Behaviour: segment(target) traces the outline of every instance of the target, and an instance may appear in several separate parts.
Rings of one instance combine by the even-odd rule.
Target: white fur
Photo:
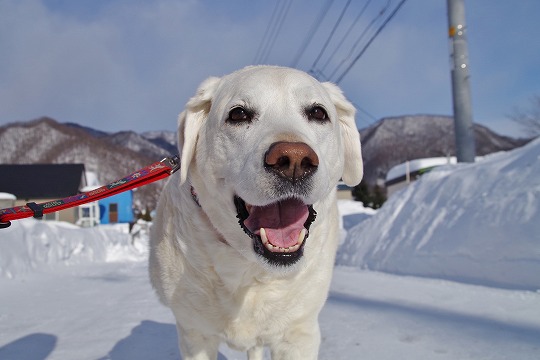
[[[318,315],[326,299],[331,278],[338,236],[338,215],[336,201],[336,184],[342,177],[348,185],[356,185],[362,179],[362,164],[359,135],[354,122],[355,110],[334,84],[319,82],[302,71],[280,67],[258,66],[249,67],[221,78],[211,78],[203,82],[180,116],[178,133],[182,164],[181,171],[170,179],[162,193],[151,235],[149,268],[152,283],[162,302],[171,308],[176,318],[181,351],[184,359],[217,359],[218,344],[223,341],[233,348],[247,351],[249,359],[262,359],[262,347],[269,346],[273,359],[316,359],[320,342]],[[273,179],[263,167],[264,155],[272,143],[279,141],[303,142],[311,147],[319,158],[318,170],[313,174],[313,187],[301,199],[307,204],[312,204],[318,214],[311,227],[302,258],[292,266],[270,265],[253,250],[252,241],[239,226],[233,198],[236,194],[250,204],[262,206],[276,201],[280,195],[271,187]],[[232,125],[226,121],[230,110],[239,105],[255,109],[257,115],[250,124]],[[318,124],[305,118],[305,107],[314,104],[324,105],[331,121]],[[201,207],[191,198],[191,186],[197,191]]]

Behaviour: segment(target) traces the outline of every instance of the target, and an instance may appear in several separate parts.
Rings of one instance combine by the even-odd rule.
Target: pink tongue
[[[308,208],[303,202],[295,199],[287,199],[264,207],[254,206],[250,209],[250,214],[243,224],[253,233],[259,235],[261,227],[265,229],[268,240],[272,245],[284,248],[290,247],[296,245],[299,236],[309,215]]]

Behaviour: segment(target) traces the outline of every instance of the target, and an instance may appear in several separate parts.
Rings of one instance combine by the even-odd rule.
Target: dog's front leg
[[[317,360],[321,338],[319,326],[317,320],[313,323],[307,323],[298,325],[293,327],[286,332],[284,338],[278,343],[270,345],[272,360]]]
[[[219,339],[216,337],[206,336],[197,331],[183,329],[177,322],[177,328],[181,354],[183,360],[217,360],[219,344]]]
[[[247,351],[248,359],[249,360],[263,360],[264,348],[261,346],[254,346]]]

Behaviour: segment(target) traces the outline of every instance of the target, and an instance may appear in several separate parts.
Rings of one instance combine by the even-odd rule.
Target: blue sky
[[[253,63],[276,3],[272,1],[231,0],[227,1],[165,0],[0,0],[0,125],[47,115],[61,122],[74,122],[106,131],[134,130],[138,132],[152,130],[175,130],[177,116],[200,82],[209,76],[220,76]],[[363,128],[384,117],[414,114],[433,114],[452,115],[448,30],[445,0],[408,0],[340,83],[347,97],[362,109],[357,116],[357,127]],[[525,135],[507,116],[517,107],[527,107],[532,96],[540,94],[540,20],[540,0],[468,0],[466,5],[473,112],[474,120],[504,135],[516,136]],[[294,0],[272,49],[263,63],[291,66],[326,0]],[[388,2],[391,10],[398,4],[397,0],[371,0],[364,14],[351,33],[352,37],[336,50],[336,46],[346,30],[360,12],[367,1],[352,1],[334,38],[315,67],[328,75],[347,56],[355,40]],[[313,38],[296,66],[303,70],[310,70],[346,2],[336,0],[317,25]]]

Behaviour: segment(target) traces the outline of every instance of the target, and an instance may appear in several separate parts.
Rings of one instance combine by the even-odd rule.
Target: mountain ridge
[[[432,157],[441,157],[456,156],[453,117],[442,115],[420,115],[395,116],[383,118],[366,128],[360,130],[364,163],[364,179],[370,185],[384,185],[384,180],[389,169],[408,160]],[[497,134],[485,126],[475,123],[473,126],[475,135],[476,153],[480,156],[495,152],[509,150],[524,145],[532,139],[517,139]]]
[[[87,171],[95,172],[100,183],[105,184],[121,178],[147,165],[159,160],[141,151],[135,151],[129,148],[90,134],[87,130],[63,124],[47,117],[25,122],[17,122],[0,127],[0,163],[13,164],[60,163],[84,163]],[[134,194],[135,204],[141,211],[147,207],[154,208],[163,184],[159,182],[137,189]]]
[[[0,163],[14,164],[51,163],[84,163],[87,170],[95,172],[100,182],[105,184],[123,177],[164,157],[178,153],[175,132],[169,131],[152,131],[139,134],[132,131],[125,131],[110,133],[74,123],[61,123],[49,117],[44,117],[33,120],[11,123],[0,127]],[[383,185],[386,174],[390,168],[405,161],[426,157],[451,156],[455,155],[453,120],[451,116],[429,115],[408,115],[384,118],[366,128],[360,130],[365,171],[364,180],[371,186],[376,184]],[[478,156],[498,151],[508,150],[526,144],[529,139],[516,139],[500,135],[481,125],[475,123],[474,128]],[[164,183],[160,181],[137,190],[134,195],[136,206],[141,210],[154,208]]]

